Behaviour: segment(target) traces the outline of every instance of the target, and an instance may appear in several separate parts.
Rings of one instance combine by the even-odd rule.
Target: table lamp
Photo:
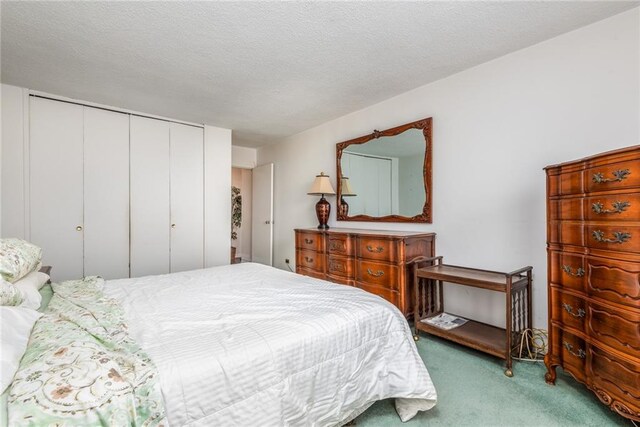
[[[324,230],[329,229],[328,222],[330,211],[330,203],[325,199],[324,195],[327,194],[333,195],[335,192],[332,186],[328,174],[327,176],[322,171],[321,174],[316,176],[311,188],[308,193],[310,195],[321,195],[321,198],[316,205],[316,214],[319,222],[318,229]]]
[[[349,207],[347,203],[344,199],[344,197],[353,196],[357,196],[355,194],[350,186],[350,182],[348,177],[342,177],[341,182],[341,198],[340,203],[338,207],[338,212],[340,217],[344,217],[348,216]]]

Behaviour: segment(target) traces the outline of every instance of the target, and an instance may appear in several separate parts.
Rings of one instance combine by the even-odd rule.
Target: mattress
[[[104,292],[123,305],[130,333],[157,365],[165,406],[170,424],[174,426],[247,425],[340,425],[354,418],[377,400],[395,397],[398,414],[403,421],[412,418],[417,412],[432,408],[436,402],[436,392],[425,366],[417,352],[408,324],[400,312],[385,300],[362,290],[307,277],[257,264],[246,263],[165,275],[106,281]]]

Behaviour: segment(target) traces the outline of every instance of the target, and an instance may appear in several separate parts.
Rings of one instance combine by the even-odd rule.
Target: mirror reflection
[[[394,215],[412,217],[422,214],[426,199],[424,172],[425,151],[426,145],[423,130],[412,128],[397,135],[380,137],[361,144],[350,145],[343,150],[340,162],[342,175],[341,177],[342,199],[348,205],[348,209],[341,208],[347,216],[365,215],[375,217]]]

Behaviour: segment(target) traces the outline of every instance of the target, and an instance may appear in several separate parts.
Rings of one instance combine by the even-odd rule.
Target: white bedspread
[[[436,404],[436,392],[424,364],[418,354],[407,322],[394,306],[382,299],[359,289],[302,276],[257,264],[239,264],[166,275],[108,281],[105,285],[105,293],[123,303],[131,334],[150,355],[158,367],[170,425],[232,426],[339,425],[352,419],[377,400],[395,397],[397,411],[404,422],[421,410],[428,410]]]

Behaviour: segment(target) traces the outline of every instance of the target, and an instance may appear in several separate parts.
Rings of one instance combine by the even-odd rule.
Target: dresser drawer
[[[357,238],[357,256],[361,258],[372,260],[378,260],[392,262],[398,261],[397,246],[395,240],[370,238],[365,236],[362,236]]]
[[[549,220],[583,220],[583,214],[584,210],[583,206],[585,203],[585,198],[579,197],[569,197],[565,198],[555,199],[549,201]]]
[[[559,173],[554,174],[550,172],[548,176],[548,195],[553,196],[573,194],[578,194],[582,193],[583,185],[582,181],[583,179],[583,170],[578,170],[580,171]]]
[[[587,220],[596,221],[640,221],[640,193],[624,193],[620,194],[594,197],[589,197],[585,199],[585,216]]]
[[[399,290],[399,284],[398,280],[399,270],[399,266],[370,261],[360,260],[356,260],[356,281],[374,285],[389,289]]]
[[[563,368],[581,382],[585,382],[586,362],[587,349],[584,340],[560,328],[554,326],[552,333],[553,342],[551,347],[556,356],[560,359]]]
[[[321,273],[324,273],[324,254],[308,250],[298,250],[297,253],[296,265],[301,267]]]
[[[556,288],[551,288],[551,314],[552,320],[562,324],[564,326],[572,328],[581,332],[585,332],[585,327],[587,311],[587,302],[582,298],[566,293],[562,292]]]
[[[619,351],[629,354],[634,357],[640,359],[640,311],[613,309],[606,306],[591,302],[587,308],[588,314],[588,333],[590,337]]]
[[[640,414],[640,361],[624,360],[594,346],[589,349],[590,357],[589,376],[591,384],[599,398],[606,404],[610,404],[613,397],[616,400],[624,402],[624,405],[634,413],[637,419]],[[622,413],[627,412],[619,406],[620,402],[617,404],[612,405],[612,409]]]
[[[354,259],[346,257],[334,255],[329,255],[328,260],[327,270],[327,274],[335,276],[340,276],[346,278],[353,278],[354,274]]]
[[[314,277],[314,278],[326,280],[326,277],[324,273],[309,269],[297,266],[296,271],[296,273],[307,276]]]
[[[589,296],[625,305],[636,309],[640,309],[640,263],[610,260],[605,258],[593,257],[586,258],[588,275],[587,273],[586,291]]]
[[[629,188],[640,187],[640,162],[637,160],[630,160],[632,161],[621,162],[589,168],[585,172],[584,183],[586,192],[595,192],[612,190]]]
[[[321,233],[309,232],[298,231],[296,234],[296,246],[297,248],[310,250],[318,252],[324,252],[324,248],[325,236]]]
[[[617,224],[589,224],[585,226],[585,232],[586,246],[591,248],[622,252],[640,253],[640,227],[630,225],[623,223]]]
[[[379,296],[392,303],[397,307],[399,307],[399,293],[384,287],[373,285],[366,283],[356,282],[357,287],[371,293]]]
[[[349,235],[343,234],[328,234],[327,239],[328,244],[327,246],[329,254],[334,254],[348,256],[353,256],[353,247],[352,243],[353,239]]]
[[[566,288],[572,289],[577,291],[584,292],[584,284],[586,272],[584,256],[555,251],[551,251],[551,282]]]

